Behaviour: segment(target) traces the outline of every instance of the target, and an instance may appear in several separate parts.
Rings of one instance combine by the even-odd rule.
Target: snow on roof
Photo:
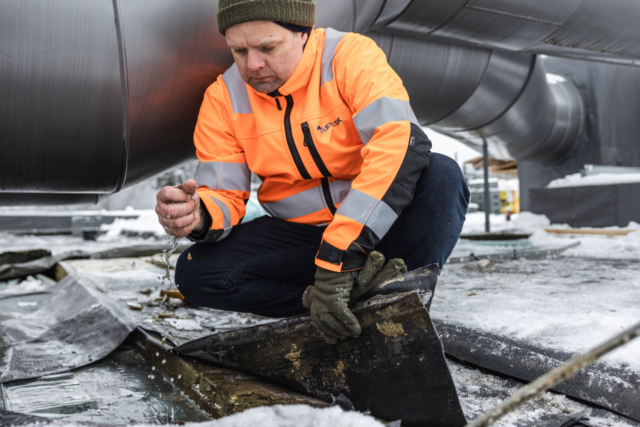
[[[546,188],[557,188],[583,186],[610,185],[636,183],[640,182],[640,173],[628,173],[622,174],[606,173],[584,176],[579,173],[575,173],[555,180],[548,184]]]

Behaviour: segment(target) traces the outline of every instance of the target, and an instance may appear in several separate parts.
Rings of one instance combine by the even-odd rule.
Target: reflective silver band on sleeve
[[[221,76],[227,88],[231,101],[233,112],[235,114],[251,114],[253,113],[245,81],[244,81],[240,75],[235,63]]]
[[[411,108],[409,101],[405,101],[398,99],[387,97],[382,97],[372,102],[360,111],[353,119],[354,123],[364,145],[366,145],[373,136],[376,128],[390,122],[401,121],[409,121],[414,124],[419,125],[416,117]]]
[[[247,164],[241,163],[215,162],[200,162],[196,172],[194,178],[198,186],[205,185],[211,190],[236,190],[246,192],[251,191],[251,174]]]
[[[353,188],[338,209],[336,213],[352,219],[370,228],[376,235],[381,240],[399,216],[386,203]]]
[[[325,33],[325,38],[322,57],[321,78],[321,86],[325,83],[333,79],[333,61],[337,46],[346,33],[330,28],[326,28]]]
[[[209,196],[211,199],[218,207],[221,211],[223,215],[223,233],[216,241],[222,240],[228,235],[232,228],[231,223],[231,217],[229,209],[226,204],[219,200],[213,197]]]
[[[347,196],[351,188],[353,180],[337,180],[329,183],[334,204],[336,205],[344,200]]]

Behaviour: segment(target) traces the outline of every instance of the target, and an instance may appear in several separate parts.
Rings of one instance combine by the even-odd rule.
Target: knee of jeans
[[[178,289],[187,301],[196,305],[203,305],[201,300],[206,294],[208,299],[208,297],[223,298],[226,294],[233,293],[233,282],[227,273],[224,260],[221,256],[217,256],[209,252],[206,260],[199,260],[198,258],[203,255],[200,251],[194,250],[190,251],[186,250],[179,257],[176,265],[175,278],[175,282]]]
[[[464,176],[461,169],[455,160],[447,156],[437,153],[431,153],[430,159],[430,163],[429,167],[433,172],[437,172],[439,174],[445,174],[448,176],[453,176],[462,178],[464,181]]]
[[[469,190],[463,173],[457,162],[453,159],[447,156],[437,153],[431,153],[431,160],[429,168],[432,168],[431,173],[434,173],[442,177],[446,177],[446,182],[453,188],[459,188],[467,200],[469,199]]]
[[[176,264],[175,275],[175,284],[179,291],[189,300],[187,295],[192,294],[194,286],[198,286],[196,282],[197,276],[192,269],[189,268],[188,263],[189,251],[187,250],[181,253]]]

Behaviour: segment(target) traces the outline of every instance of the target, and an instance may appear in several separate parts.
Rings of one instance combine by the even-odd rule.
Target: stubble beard
[[[258,92],[267,94],[272,92],[278,89],[283,84],[280,79],[276,78],[271,82],[257,82],[251,78],[250,78],[248,83],[252,88]]]

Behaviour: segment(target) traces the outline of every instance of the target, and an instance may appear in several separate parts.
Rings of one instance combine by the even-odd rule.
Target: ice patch
[[[13,294],[22,294],[38,292],[42,292],[48,289],[54,282],[51,280],[39,279],[29,276],[25,280],[21,281],[17,280],[13,280],[6,282],[0,282],[0,295]],[[33,305],[36,303],[30,304],[28,305]]]
[[[200,331],[204,329],[200,324],[190,319],[176,319],[171,318],[163,320],[168,323],[175,328],[179,330],[186,331]]]

